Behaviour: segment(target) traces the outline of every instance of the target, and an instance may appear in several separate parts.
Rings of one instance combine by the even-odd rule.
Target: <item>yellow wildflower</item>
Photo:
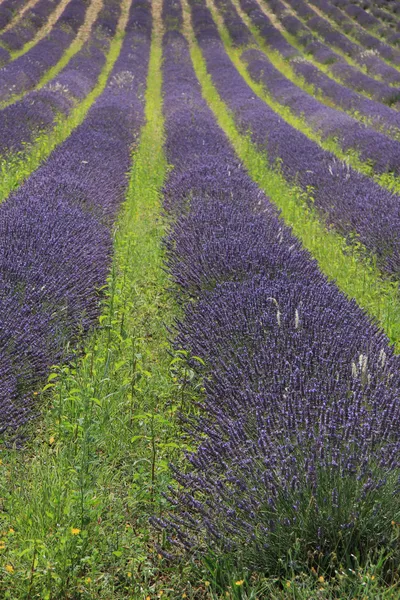
[[[206,587],[210,586],[210,582],[209,581],[205,581],[204,584]]]
[[[235,585],[239,586],[243,585],[244,581],[245,580],[239,580],[235,582]]]
[[[89,584],[91,583],[92,579],[89,577],[88,576],[85,580],[86,583]]]
[[[14,534],[15,532],[15,530],[14,529],[10,527],[8,533],[10,534]]]
[[[286,587],[289,588],[291,587],[291,582],[289,581],[286,582]]]
[[[52,435],[49,439],[49,444],[52,445],[55,441],[54,435],[53,437]]]
[[[81,530],[78,528],[76,528],[72,527],[71,530],[72,535],[77,535],[79,534]]]
[[[132,577],[132,573],[131,572],[127,572],[127,577],[130,578]]]
[[[185,593],[183,593],[182,596],[182,598],[187,598],[187,594]]]
[[[12,565],[11,564],[7,564],[5,567],[6,571],[11,574],[14,573],[14,569]]]
[[[375,578],[375,577],[373,574],[371,577],[371,580],[374,580]]]
[[[323,576],[320,576],[318,579],[318,580],[320,583],[324,583],[324,581],[325,581]]]

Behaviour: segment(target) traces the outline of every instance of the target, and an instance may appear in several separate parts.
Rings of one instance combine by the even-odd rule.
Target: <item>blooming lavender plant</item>
[[[0,367],[2,375],[2,386],[0,392],[0,431],[16,429],[34,415],[35,409],[33,392],[47,374],[50,366],[65,357],[67,341],[74,343],[79,335],[95,324],[100,308],[100,288],[105,285],[112,249],[112,227],[126,188],[132,145],[136,140],[144,118],[144,95],[149,55],[151,31],[151,8],[147,0],[133,1],[123,45],[105,90],[92,106],[85,120],[33,175],[0,208]]]
[[[342,33],[334,28],[327,20],[315,13],[314,16],[307,21],[307,26],[321,37],[328,45],[336,48],[354,59],[360,66],[367,67],[370,73],[381,78],[391,84],[396,85],[400,84],[400,74],[398,70],[385,63],[377,54],[370,54],[363,52],[363,47],[353,42]],[[310,10],[310,7],[302,0],[288,0],[288,3],[299,13],[300,7],[305,6]],[[394,55],[396,52],[387,46],[386,50]],[[378,44],[380,41],[373,38]],[[398,57],[400,60],[400,53]]]
[[[205,394],[197,415],[184,417],[184,425],[196,450],[187,453],[183,468],[172,468],[177,485],[170,489],[171,513],[152,521],[167,532],[169,542],[186,550],[229,552],[247,565],[276,574],[292,550],[292,572],[317,562],[331,561],[335,551],[338,563],[352,551],[362,560],[369,551],[391,544],[391,522],[399,513],[399,454],[400,446],[399,359],[394,357],[388,341],[357,306],[325,279],[308,253],[304,251],[263,194],[246,174],[201,96],[200,89],[188,57],[187,44],[178,31],[168,32],[164,39],[163,85],[167,159],[174,167],[165,189],[165,207],[176,218],[166,243],[169,269],[184,299],[190,298],[183,318],[177,325],[176,346],[204,359],[204,368],[195,359],[189,363],[204,379]],[[199,29],[201,11],[193,19]]]

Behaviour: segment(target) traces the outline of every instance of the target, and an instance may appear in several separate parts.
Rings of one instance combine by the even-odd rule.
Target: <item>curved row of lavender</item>
[[[331,25],[327,20],[320,16],[312,9],[310,5],[303,0],[286,0],[287,2],[307,24],[310,29],[318,34],[328,45],[336,48],[350,57],[359,65],[368,69],[368,72],[394,85],[399,85],[400,81],[400,71],[388,64],[374,52],[359,45],[352,41],[345,35]],[[387,46],[393,57],[393,64],[400,65],[400,52]]]
[[[250,566],[274,569],[286,552],[284,537],[304,539],[302,515],[310,514],[313,544],[325,555],[335,550],[340,563],[342,547],[331,547],[331,528],[337,525],[344,547],[351,537],[359,535],[360,561],[370,519],[379,523],[372,536],[384,545],[390,540],[392,515],[375,500],[393,492],[390,479],[393,474],[397,493],[400,449],[400,366],[384,335],[375,328],[354,301],[349,300],[321,274],[315,261],[304,251],[264,195],[245,172],[202,97],[190,60],[187,44],[179,32],[169,31],[164,38],[163,86],[167,160],[174,166],[165,189],[165,207],[176,218],[166,245],[169,268],[186,305],[183,319],[177,324],[176,346],[204,359],[204,368],[195,360],[189,362],[204,380],[205,394],[197,416],[186,417],[185,425],[193,451],[187,453],[184,467],[172,470],[178,485],[171,488],[172,508],[169,515],[153,519],[153,524],[167,530],[170,542],[190,551],[195,549],[232,551],[250,562]]]
[[[61,0],[40,0],[32,8],[28,9],[21,19],[12,27],[6,32],[0,35],[0,45],[8,51],[16,51],[21,50],[23,46],[34,38],[40,28],[45,25],[49,16],[55,9]]]
[[[264,41],[271,49],[278,52],[288,61],[295,72],[337,106],[351,113],[357,113],[369,119],[372,125],[390,135],[398,135],[400,128],[400,113],[381,103],[366,97],[337,82],[321,71],[292,47],[272,24],[268,17],[260,10],[255,0],[242,0],[241,4],[244,11],[250,18],[258,30]],[[285,21],[285,6],[278,0],[270,0],[269,4],[274,13],[280,16],[283,24]],[[378,84],[379,92],[378,96],[382,98],[382,84],[371,79],[361,73],[361,80],[352,78],[353,87],[363,88],[363,78],[367,77],[368,81],[372,81],[375,90],[375,84]],[[396,100],[397,94],[391,87],[384,85],[384,99]],[[324,63],[323,54],[319,53],[320,61]],[[314,49],[319,52],[317,44]]]
[[[32,47],[29,51],[0,69],[0,103],[8,101],[15,95],[23,94],[36,86],[45,73],[61,59],[64,52],[73,41],[79,29],[84,22],[87,8],[91,0],[71,0],[66,7],[49,34]]]
[[[400,278],[400,200],[398,196],[379,186],[374,181],[340,161],[286,122],[256,95],[238,73],[225,51],[216,26],[204,0],[189,0],[192,12],[192,20],[196,36],[207,64],[208,71],[221,97],[233,114],[240,130],[244,133],[250,132],[253,140],[261,150],[266,152],[272,166],[278,162],[285,177],[289,182],[295,182],[306,191],[312,188],[313,205],[320,211],[329,223],[334,225],[341,233],[352,236],[357,233],[360,240],[372,254],[376,255],[381,268]]]
[[[317,0],[313,3],[320,8],[325,14],[333,19],[337,24],[341,26],[346,33],[355,31],[356,35],[358,28],[354,29],[355,22],[360,24],[364,29],[369,30],[385,40],[388,44],[400,45],[400,37],[399,33],[394,31],[385,21],[388,15],[392,22],[395,20],[393,16],[378,9],[375,11],[373,6],[368,3],[368,13],[365,9],[367,4],[360,6],[356,4],[348,4],[334,1],[330,2],[327,0]],[[383,16],[383,23],[380,16]],[[342,12],[346,12],[346,15]]]
[[[22,151],[27,144],[35,140],[37,136],[51,130],[60,115],[68,115],[71,110],[77,103],[85,98],[95,85],[105,63],[110,43],[116,32],[120,9],[120,0],[108,0],[99,13],[91,29],[90,37],[59,74],[42,88],[28,93],[20,100],[0,110],[0,154],[5,155]]]
[[[23,6],[28,0],[5,0],[1,3],[0,20],[0,31],[4,29],[8,25]]]
[[[400,65],[400,55],[399,51],[393,48],[383,41],[372,35],[366,31],[353,20],[347,16],[338,8],[328,0],[310,0],[310,3],[315,5],[323,13],[337,24],[343,32],[351,36],[361,45],[366,49],[375,50],[378,54],[386,60],[396,65]],[[359,23],[365,27],[365,25],[374,26],[379,22],[373,16],[368,14],[359,6],[349,4],[349,12]]]
[[[400,142],[390,139],[384,135],[367,127],[345,113],[334,109],[325,105],[294,84],[281,73],[260,50],[252,48],[244,51],[241,57],[247,65],[248,71],[255,81],[262,84],[272,98],[284,106],[290,108],[293,113],[301,117],[314,130],[324,138],[335,138],[339,146],[345,151],[352,149],[356,150],[363,161],[372,162],[376,172],[382,173],[388,171],[400,174]],[[231,0],[215,0],[216,5],[221,11],[228,31],[235,45],[240,46],[248,44],[257,45],[245,23],[241,20]]]
[[[0,430],[16,429],[34,415],[35,408],[33,392],[47,374],[50,366],[65,358],[66,345],[94,325],[100,310],[101,295],[98,290],[105,284],[112,253],[112,227],[125,194],[132,147],[144,121],[144,96],[148,66],[152,22],[149,0],[134,0],[121,52],[104,91],[91,108],[85,120],[31,177],[0,208],[0,365],[2,384],[0,391]]]
[[[296,38],[304,53],[312,56],[317,63],[328,65],[333,75],[348,87],[361,94],[366,94],[375,100],[389,104],[395,103],[399,98],[399,91],[384,82],[376,80],[349,64],[338,54],[314,36],[308,27],[301,22],[295,15],[288,13],[285,5],[279,0],[265,0],[267,4],[280,21],[285,30]],[[260,9],[258,3],[254,0],[240,0],[242,8],[250,17],[256,26],[260,29],[260,33],[272,48],[282,53],[283,39],[287,47],[286,54],[292,49],[290,56],[294,57],[293,48],[285,39],[281,33],[275,29],[266,15]],[[275,30],[275,38],[282,41],[274,45],[268,39],[268,31]]]

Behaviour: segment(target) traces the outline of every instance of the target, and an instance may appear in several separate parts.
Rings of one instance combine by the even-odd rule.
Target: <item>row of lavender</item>
[[[24,45],[31,41],[39,30],[45,25],[49,16],[55,9],[61,0],[39,0],[38,3],[26,11],[22,18],[18,21],[4,33],[0,34],[0,46],[8,52],[18,51],[22,49]]]
[[[90,0],[70,0],[49,34],[32,47],[29,51],[0,69],[0,103],[10,101],[13,96],[23,94],[36,86],[45,73],[61,59],[65,51],[73,41],[79,29],[83,25]]]
[[[255,94],[238,73],[226,53],[218,31],[204,0],[190,0],[194,30],[205,59],[209,73],[221,97],[233,114],[242,133],[251,132],[252,139],[262,151],[267,153],[271,166],[279,162],[283,174],[288,181],[295,182],[307,192],[311,188],[315,208],[343,234],[351,236],[358,234],[360,240],[372,254],[376,256],[381,268],[399,278],[400,274],[400,204],[399,197],[376,184],[372,180],[339,161],[331,154],[286,122]]]
[[[378,36],[383,38],[387,43],[396,45],[400,44],[400,36],[398,32],[394,32],[390,27],[382,22],[379,17],[383,15],[383,21],[387,20],[387,14],[391,19],[392,25],[395,20],[393,16],[380,10],[376,11],[373,6],[369,6],[369,12],[365,11],[364,6],[357,5],[335,0],[332,3],[327,0],[312,0],[315,5],[325,14],[337,23],[345,33],[349,33],[357,37],[360,33],[360,29],[356,23],[358,23],[365,29],[373,31]],[[369,47],[376,48],[379,52],[379,46],[375,46],[376,42],[370,35],[366,38],[359,38],[360,43],[368,43],[373,44]]]
[[[322,135],[323,139],[334,137],[345,152],[353,148],[359,153],[361,160],[373,163],[375,171],[380,173],[388,171],[400,174],[400,143],[391,139],[384,135],[371,129],[345,113],[327,106],[304,91],[284,76],[269,60],[263,53],[255,49],[244,51],[241,58],[247,63],[249,74],[256,82],[261,83],[270,95],[281,104],[290,108],[292,112],[304,119],[308,125]],[[250,32],[239,16],[231,0],[215,0],[217,7],[221,10],[226,26],[233,41],[236,45],[249,44],[253,46],[257,45]]]
[[[315,11],[303,0],[288,0],[307,21],[310,20],[313,24],[317,24],[316,31],[325,31],[327,35],[337,43],[339,48],[345,51],[348,55],[356,58],[363,49],[367,49],[376,51],[380,57],[398,66],[400,63],[400,55],[399,51],[393,48],[381,40],[367,32],[349,19],[341,11],[330,4],[329,0],[309,0],[324,14],[328,14],[340,27],[340,31],[331,24],[329,20],[319,16],[315,20],[316,15]],[[357,41],[354,42],[346,36],[349,35]]]
[[[384,62],[383,58],[391,61],[395,66],[400,66],[400,52],[384,44],[372,36],[369,36],[376,41],[376,46],[379,46],[379,53],[367,51],[371,49],[371,41],[368,42],[364,41],[364,45],[360,45],[350,40],[347,36],[337,29],[332,26],[330,22],[318,15],[310,5],[303,0],[287,0],[287,3],[294,9],[300,17],[306,21],[308,27],[324,40],[328,45],[336,48],[341,52],[350,57],[359,65],[368,69],[368,71],[390,83],[396,85],[400,84],[400,71]],[[364,38],[368,35],[364,33]]]
[[[134,0],[121,52],[105,90],[91,108],[85,120],[33,175],[0,208],[0,368],[2,383],[0,394],[0,430],[15,429],[34,414],[33,387],[42,381],[51,366],[63,358],[67,341],[74,341],[75,336],[94,324],[99,313],[101,297],[98,290],[105,284],[112,252],[112,228],[126,188],[132,148],[144,119],[144,94],[148,64],[152,21],[149,3],[145,0]]]
[[[281,0],[266,0],[267,4],[276,15],[287,32],[293,36],[306,54],[311,55],[317,63],[328,65],[333,76],[355,91],[368,96],[380,102],[392,104],[399,100],[399,92],[396,88],[392,88],[386,81],[391,81],[380,70],[376,71],[371,62],[375,58],[368,53],[364,54],[364,66],[368,68],[368,73],[376,73],[384,77],[384,81],[378,80],[349,64],[328,45],[324,43],[312,33],[310,29],[292,13],[288,13],[286,6]],[[397,79],[397,71],[394,75]],[[289,43],[286,47],[291,48]]]
[[[375,81],[349,65],[344,64],[344,70],[348,77],[351,89],[337,82],[315,66],[292,47],[283,36],[272,24],[269,18],[260,10],[259,6],[255,0],[241,0],[241,7],[250,18],[269,48],[281,54],[290,64],[295,73],[301,77],[318,92],[342,109],[351,113],[357,113],[370,120],[375,127],[383,130],[389,134],[400,134],[400,113],[377,101],[366,98],[355,90],[370,90],[372,95],[376,95],[380,100],[395,101],[398,93],[388,86]],[[303,46],[306,54],[311,54],[322,63],[329,59],[329,49],[307,33]],[[296,17],[287,15],[281,0],[267,0],[272,9],[280,18],[283,25],[293,32],[290,24],[294,21],[294,28],[297,32],[297,23],[300,23]],[[378,86],[377,94],[372,94],[372,89],[376,91],[376,86]],[[337,63],[342,65],[343,61]]]
[[[254,0],[241,0],[241,6],[244,12],[248,15],[269,48],[281,54],[289,63],[294,72],[301,77],[319,93],[340,108],[354,114],[359,114],[370,121],[373,126],[389,135],[400,135],[400,113],[377,101],[365,97],[360,93],[337,82],[307,60],[288,43],[280,31],[275,28],[266,14],[260,10],[258,3]],[[385,100],[395,101],[398,93],[388,86],[375,81],[349,65],[344,65],[345,72],[349,71],[349,82],[355,90],[371,90],[371,82],[374,90],[378,84],[378,98],[382,99],[382,85],[384,86],[383,95]],[[325,49],[329,50],[314,38],[310,41],[307,35],[308,42],[304,46],[306,54],[313,54],[322,64],[330,57],[326,55]],[[281,0],[267,0],[271,8],[281,20],[282,24],[291,30],[290,23],[294,20],[296,28],[297,17],[287,16]],[[351,72],[355,72],[354,77]]]
[[[118,20],[121,9],[119,0],[109,0],[101,9],[93,25],[88,39],[60,73],[41,89],[32,91],[27,94],[20,100],[0,111],[0,154],[4,155],[20,151],[40,134],[49,132],[61,115],[67,115],[76,104],[85,98],[95,85],[104,66],[110,43],[116,32]]]
[[[287,559],[288,539],[297,541],[304,558],[316,551],[316,556],[328,557],[335,550],[339,564],[344,551],[355,551],[362,560],[366,534],[369,530],[368,545],[390,543],[392,513],[376,500],[397,491],[400,442],[400,365],[385,336],[371,324],[363,312],[322,276],[316,264],[283,223],[273,206],[247,175],[206,104],[190,62],[187,42],[176,29],[182,19],[175,0],[165,0],[164,19],[171,29],[164,36],[163,85],[167,159],[174,167],[165,188],[165,207],[174,220],[166,245],[168,267],[186,304],[183,319],[177,323],[176,347],[204,360],[204,368],[196,358],[189,362],[204,380],[205,393],[197,415],[184,417],[184,427],[197,449],[187,454],[183,468],[172,470],[178,486],[171,488],[171,514],[153,522],[167,531],[170,542],[187,550],[232,551],[252,566],[278,572],[281,559]],[[208,22],[208,14],[196,4],[193,15],[203,46],[212,49],[214,64],[225,65],[214,38],[206,35],[199,21]],[[304,518],[311,533],[306,538]]]
[[[0,20],[0,31],[7,27],[11,23],[15,16],[23,7],[27,0],[4,0],[1,5]]]

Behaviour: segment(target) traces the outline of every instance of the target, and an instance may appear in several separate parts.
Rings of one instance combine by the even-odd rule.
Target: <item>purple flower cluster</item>
[[[0,44],[10,51],[15,51],[19,50],[27,43],[33,39],[39,29],[45,25],[48,17],[54,10],[57,6],[59,0],[39,0],[31,9],[27,10],[22,19],[6,32],[0,35]]]
[[[144,120],[144,100],[151,36],[151,8],[148,0],[134,0],[132,6],[123,46],[104,92],[92,106],[85,120],[33,175],[0,208],[0,365],[2,381],[0,392],[0,430],[15,429],[33,416],[34,406],[32,392],[47,374],[50,366],[65,358],[65,345],[94,324],[100,308],[100,288],[105,284],[112,251],[112,227],[126,188],[132,145],[136,140]]]
[[[400,143],[391,139],[367,127],[345,113],[326,106],[294,84],[279,72],[263,53],[255,49],[244,51],[242,57],[247,64],[248,71],[253,79],[262,84],[273,98],[283,105],[289,107],[296,114],[300,116],[315,130],[322,134],[323,138],[334,137],[343,150],[354,149],[359,153],[362,160],[372,162],[377,173],[389,170],[396,173],[400,172]],[[251,40],[251,33],[238,14],[231,0],[216,0],[217,6],[222,9],[225,24],[232,38],[238,40]]]
[[[366,498],[367,519],[375,507],[384,520],[393,518],[375,503],[375,494],[399,468],[400,378],[399,359],[394,356],[385,336],[375,328],[354,301],[347,300],[334,284],[328,282],[242,167],[201,96],[198,82],[190,63],[186,40],[175,30],[164,37],[163,85],[167,159],[174,167],[165,189],[165,206],[176,219],[166,243],[169,269],[187,303],[183,319],[177,325],[176,346],[204,359],[204,369],[195,359],[189,363],[204,379],[205,395],[196,417],[186,417],[186,427],[195,450],[187,454],[184,468],[172,470],[179,485],[171,489],[172,513],[152,522],[168,531],[168,540],[186,549],[227,550],[251,559],[250,565],[273,569],[277,564],[265,564],[268,557],[278,563],[287,547],[268,553],[269,543],[302,527],[300,508],[305,504],[312,512],[313,540],[323,554],[340,549],[329,547],[330,516],[345,538],[353,527],[358,530],[359,508]],[[353,504],[342,500],[340,482],[357,487]],[[377,479],[373,476],[376,465],[383,474]],[[330,495],[326,496],[325,478],[329,480]],[[361,552],[364,537],[359,540]]]
[[[49,35],[41,40],[26,53],[0,69],[0,103],[9,100],[12,96],[21,94],[33,88],[44,74],[48,70],[60,60],[65,50],[71,43],[75,37],[78,30],[84,22],[88,0],[71,0],[68,4],[52,29]]]
[[[26,145],[37,137],[40,133],[47,132],[55,125],[56,119],[61,114],[66,115],[76,103],[86,97],[95,84],[105,63],[105,54],[108,50],[110,37],[115,35],[120,9],[120,0],[110,0],[101,10],[92,28],[90,36],[81,49],[69,62],[59,74],[41,89],[27,94],[20,100],[0,111],[0,154],[14,153],[23,150]]]
[[[321,212],[329,223],[335,225],[338,230],[345,235],[357,233],[361,242],[376,256],[382,268],[398,277],[400,273],[400,198],[374,183],[371,179],[349,167],[286,122],[258,97],[254,93],[241,77],[228,57],[216,29],[212,29],[212,19],[204,4],[197,0],[190,0],[194,29],[213,81],[221,97],[233,114],[240,130],[244,133],[250,132],[253,140],[261,150],[266,151],[271,165],[280,164],[283,174],[288,181],[295,182],[306,191],[311,188],[315,208]],[[203,37],[207,30],[207,39]]]

